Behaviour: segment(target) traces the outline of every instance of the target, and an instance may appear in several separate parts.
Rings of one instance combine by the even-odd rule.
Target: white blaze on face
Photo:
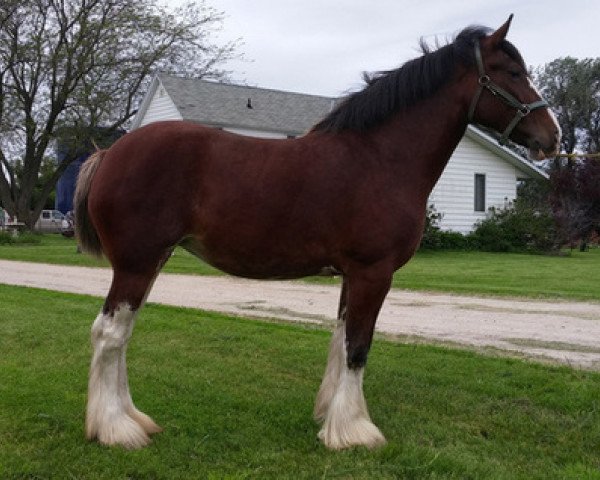
[[[552,109],[548,107],[547,110],[556,128],[556,129],[559,133],[559,139],[560,137],[562,132],[560,126],[556,117]],[[527,80],[530,88],[535,91],[539,98],[543,100],[543,97],[541,93],[540,93],[538,89],[532,81],[528,76]]]

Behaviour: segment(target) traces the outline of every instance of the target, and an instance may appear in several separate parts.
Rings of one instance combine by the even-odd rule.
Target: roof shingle
[[[160,74],[159,79],[184,119],[216,126],[244,128],[277,132],[293,135],[298,135],[304,133],[331,111],[336,102],[336,98],[295,93],[245,86],[220,83],[198,79],[183,78]]]

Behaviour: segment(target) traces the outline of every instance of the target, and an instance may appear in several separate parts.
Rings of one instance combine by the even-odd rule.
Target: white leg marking
[[[329,363],[319,394],[324,391],[323,398],[329,402],[322,401],[326,412],[319,418],[323,418],[323,424],[319,437],[328,448],[338,450],[357,445],[363,445],[369,448],[373,448],[385,444],[386,440],[381,432],[372,422],[369,416],[363,393],[363,378],[364,368],[356,369],[348,369],[346,362],[347,355],[345,341],[345,335],[342,334],[342,348],[339,348],[337,335],[340,331],[336,331],[332,343],[330,354],[330,360],[335,349],[336,356],[331,367],[332,379],[328,380],[330,369]],[[333,375],[335,368],[340,372],[334,383]],[[340,351],[342,359],[340,363],[337,358]],[[318,397],[317,406],[321,403]],[[327,382],[326,388],[322,386]],[[343,327],[338,329],[345,331]]]
[[[335,331],[334,331],[330,345],[326,370],[316,400],[313,415],[316,421],[324,421],[332,399],[338,387],[340,377],[342,369],[345,365],[345,354],[344,350],[345,334],[345,325],[343,321],[339,321]]]
[[[126,362],[126,350],[127,346],[126,344],[121,353],[121,358],[119,362],[119,390],[118,394],[124,406],[124,408],[127,414],[142,427],[147,434],[152,434],[161,432],[162,430],[149,416],[137,409],[133,403],[129,389]]]
[[[136,313],[126,304],[120,305],[113,315],[99,314],[92,327],[92,343],[94,349],[90,371],[88,390],[88,403],[86,419],[86,432],[89,439],[97,438],[99,442],[107,445],[120,444],[127,448],[139,448],[149,443],[148,434],[161,431],[152,420],[134,407],[129,391],[125,357],[127,345],[132,332]]]

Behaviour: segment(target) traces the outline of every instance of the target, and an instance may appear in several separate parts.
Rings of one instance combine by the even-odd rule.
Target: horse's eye
[[[521,73],[521,72],[514,70],[510,70],[512,71],[509,71],[510,76],[515,79],[520,77]]]

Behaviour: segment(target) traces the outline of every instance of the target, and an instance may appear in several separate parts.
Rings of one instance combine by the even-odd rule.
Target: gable
[[[143,116],[140,120],[138,127],[140,127],[156,121],[165,120],[183,120],[183,118],[172,99],[162,84],[159,81],[158,84],[145,111]]]

